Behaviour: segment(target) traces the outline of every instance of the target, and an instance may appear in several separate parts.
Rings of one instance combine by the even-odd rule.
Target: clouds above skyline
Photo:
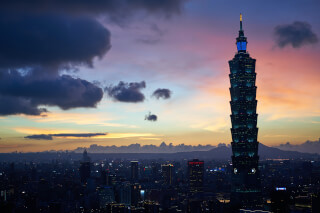
[[[124,102],[136,103],[145,101],[145,97],[141,90],[147,87],[145,81],[137,82],[126,83],[122,81],[121,80],[118,84],[118,85],[112,86],[114,85],[111,85],[105,88],[106,93],[115,101]]]
[[[94,58],[102,58],[111,47],[109,30],[100,23],[91,17],[70,16],[58,13],[27,13],[20,11],[16,13],[11,13],[6,10],[0,14],[0,27],[2,30],[0,42],[0,98],[1,102],[0,109],[0,115],[13,115],[17,114],[38,115],[48,111],[46,106],[56,106],[64,110],[81,107],[96,107],[97,103],[102,99],[103,91],[100,87],[86,80],[60,73],[67,69],[75,69],[81,65],[92,67]],[[0,11],[4,10],[2,7]]]
[[[309,45],[314,44],[318,42],[318,38],[316,34],[314,33],[310,24],[306,22],[296,21],[291,24],[280,25],[275,27],[276,44],[281,48],[290,45],[294,48],[299,48],[304,45]]]
[[[293,151],[297,151],[307,153],[315,153],[320,154],[320,137],[318,140],[314,141],[309,141],[309,140],[301,144],[292,144],[289,142],[288,142],[284,144],[280,144],[279,146],[274,146],[277,148],[282,149],[280,150]]]
[[[14,14],[2,13],[0,16],[0,26],[2,33],[0,43],[0,66],[9,68],[18,67],[36,66],[40,65],[45,66],[74,65],[81,64],[92,65],[92,61],[94,57],[101,57],[111,48],[110,37],[110,33],[107,29],[94,19],[86,17],[76,17],[64,15],[40,14]]]
[[[65,75],[53,77],[42,77],[31,72],[24,76],[16,70],[11,70],[9,71],[4,71],[0,72],[0,99],[2,99],[2,103],[0,107],[0,114],[3,115],[22,114],[37,115],[47,111],[45,108],[38,106],[57,106],[65,110],[80,107],[96,107],[97,103],[102,99],[103,95],[102,89],[91,83],[85,80],[77,78],[73,78],[69,75]]]
[[[107,15],[112,19],[117,19],[121,16],[130,16],[134,13],[141,11],[154,14],[161,14],[168,16],[179,13],[186,0],[167,0],[163,1],[145,0],[112,0],[102,1],[98,0],[92,1],[63,1],[57,0],[24,2],[19,0],[1,1],[0,27],[3,33],[0,42],[0,80],[2,84],[0,88],[0,98],[2,102],[0,109],[0,115],[13,115],[17,114],[40,115],[48,111],[46,106],[57,106],[64,110],[81,107],[95,107],[102,98],[103,90],[96,85],[85,80],[67,75],[60,75],[61,72],[67,69],[77,69],[82,65],[92,67],[94,58],[102,58],[111,47],[111,32],[95,18],[99,15]],[[115,100],[123,102],[144,102],[145,96],[139,91],[145,87],[145,82],[128,84],[120,82],[118,86],[106,89],[109,95]],[[151,24],[152,31],[158,36],[163,36],[163,31],[155,24]]]
[[[158,118],[157,115],[153,114],[152,115],[150,111],[145,117],[145,120],[154,122],[157,121]]]
[[[158,88],[160,89],[155,90],[152,95],[154,97],[158,99],[162,98],[163,99],[168,99],[170,98],[172,93],[171,90],[167,89],[162,89]]]
[[[24,137],[25,139],[42,140],[53,140],[54,137],[67,138],[90,138],[98,136],[104,136],[108,134],[106,133],[63,133],[59,134],[39,134],[26,136]]]
[[[158,146],[153,144],[147,144],[145,145],[137,143],[128,145],[126,146],[104,146],[95,144],[91,144],[88,148],[83,147],[79,147],[75,149],[69,151],[73,151],[77,153],[82,153],[85,149],[90,153],[171,153],[180,152],[201,151],[207,151],[217,147],[218,146],[208,145],[192,145],[180,144],[174,145],[171,143],[165,144],[167,143],[163,142]],[[220,147],[223,144],[219,144]]]

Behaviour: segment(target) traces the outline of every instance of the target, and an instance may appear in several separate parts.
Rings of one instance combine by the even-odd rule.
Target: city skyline
[[[90,14],[90,18],[83,23],[96,27],[91,36],[96,39],[103,37],[101,43],[85,45],[81,42],[91,42],[76,35],[81,48],[96,48],[90,53],[78,56],[75,50],[71,50],[65,55],[55,49],[60,54],[57,58],[48,53],[46,57],[33,56],[25,58],[9,53],[6,49],[0,50],[0,61],[5,63],[1,66],[0,87],[0,152],[24,151],[70,150],[95,144],[102,146],[120,146],[138,143],[142,145],[150,144],[159,145],[164,141],[168,144],[207,145],[217,145],[222,142],[228,144],[232,141],[230,133],[229,81],[228,77],[229,69],[227,61],[234,56],[235,48],[234,40],[238,27],[238,16],[241,11],[244,15],[246,36],[250,37],[248,47],[250,52],[257,60],[257,82],[259,89],[257,93],[259,121],[259,142],[268,146],[278,146],[288,141],[292,144],[300,144],[308,140],[318,140],[320,127],[320,87],[319,60],[320,48],[319,44],[320,26],[319,3],[315,1],[305,2],[296,1],[292,3],[271,1],[265,4],[250,1],[245,5],[203,1],[176,1],[172,4],[165,3],[153,6],[141,5],[129,9],[119,7],[118,11],[112,13],[107,9],[82,11],[81,7],[72,17],[67,5],[60,5],[67,14],[47,16],[51,12],[44,8],[40,14],[29,8],[26,15],[8,2],[7,10],[16,12],[18,22],[5,12],[2,16],[8,18],[0,23],[5,37],[10,38],[9,25],[20,26],[24,16],[25,32],[35,18],[44,17],[43,22],[34,24],[41,26],[51,19],[63,36],[64,29],[60,24],[68,21],[80,23]],[[34,111],[26,111],[10,106],[11,101],[22,104],[31,100]],[[13,53],[29,49],[13,45],[18,37],[13,37],[6,47],[14,48]],[[75,27],[75,33],[85,33],[86,28]],[[41,97],[40,89],[47,92],[46,97]],[[61,89],[60,93],[51,92],[52,88]],[[39,54],[44,49],[35,49],[35,54]],[[36,70],[37,66],[44,67],[43,71]],[[61,94],[67,93],[67,89],[71,90],[70,96]],[[20,90],[21,85],[25,87],[27,92]],[[82,94],[87,91],[91,99]],[[43,74],[35,77],[37,71]],[[49,32],[56,29],[48,27]],[[60,68],[51,67],[52,63]],[[74,85],[70,88],[63,84]],[[273,8],[277,3],[277,11]],[[47,42],[51,41],[49,36]]]

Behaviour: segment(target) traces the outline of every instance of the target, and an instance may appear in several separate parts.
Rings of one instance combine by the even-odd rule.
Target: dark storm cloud
[[[30,1],[20,0],[2,0],[0,4],[0,27],[1,31],[0,40],[0,115],[10,115],[17,114],[38,115],[47,111],[46,106],[57,106],[64,110],[79,107],[95,107],[103,95],[102,89],[86,80],[75,78],[67,75],[59,76],[60,71],[67,69],[77,69],[79,65],[87,65],[91,66],[95,57],[102,58],[110,48],[110,32],[100,23],[96,19],[97,15],[102,15],[114,20],[125,19],[135,12],[143,11],[151,14],[164,14],[169,16],[180,11],[185,0],[90,0],[34,0]],[[113,88],[108,88],[108,94],[116,100],[126,102],[142,102],[146,97],[139,91],[145,87],[145,82],[127,84],[123,82]],[[153,30],[161,34],[158,28],[154,28]]]
[[[29,139],[42,140],[53,140],[53,137],[75,137],[84,138],[89,137],[87,138],[98,136],[107,135],[107,133],[64,133],[60,134],[48,134],[30,135],[23,138]]]
[[[281,48],[286,47],[284,46],[290,45],[294,48],[298,48],[304,45],[317,43],[318,42],[318,38],[316,34],[312,31],[312,28],[310,24],[306,22],[295,21],[294,23],[285,25],[280,25],[276,27],[275,28],[276,44]]]
[[[179,13],[181,9],[183,4],[187,0],[34,0],[30,1],[20,0],[2,0],[0,4],[0,8],[5,8],[3,9],[9,10],[22,11],[20,10],[29,11],[39,12],[50,11],[56,11],[70,13],[104,14],[109,13],[107,14],[127,15],[131,13],[135,10],[144,10],[148,12],[158,12],[163,13],[166,15],[170,15],[174,13]]]
[[[133,102],[131,103],[143,102],[145,98],[144,94],[140,91],[146,87],[146,83],[143,81],[139,83],[140,82],[135,82],[127,83],[120,81],[118,85],[106,87],[105,90],[107,93],[113,100],[123,102]]]
[[[26,14],[24,13],[12,14],[5,12],[0,14],[0,27],[1,31],[0,48],[0,96],[0,115],[7,115],[21,114],[34,115],[39,115],[47,110],[42,106],[57,106],[64,110],[79,107],[95,107],[102,98],[103,94],[103,90],[97,86],[85,80],[71,77],[67,75],[59,76],[59,71],[66,67],[71,68],[81,64],[92,65],[93,58],[97,57],[101,57],[107,52],[110,47],[110,34],[108,30],[95,20],[87,17],[73,17],[62,15]]]
[[[35,115],[39,115],[44,112],[47,112],[47,110],[43,108],[39,108],[35,105],[31,103],[30,99],[18,97],[4,96],[0,96],[0,115],[11,115],[20,114]]]
[[[7,115],[21,114],[34,115],[39,115],[47,110],[41,106],[57,106],[64,110],[80,107],[96,107],[97,103],[102,99],[103,93],[102,89],[95,85],[85,80],[71,77],[67,75],[59,76],[59,72],[62,68],[69,67],[73,67],[82,64],[92,65],[92,61],[94,57],[101,57],[110,49],[110,34],[108,30],[95,20],[87,17],[71,17],[62,15],[26,14],[10,14],[6,12],[0,14],[0,25],[1,31],[0,48],[0,96],[0,115]]]
[[[0,47],[0,66],[5,67],[20,67],[37,65],[75,64],[87,64],[91,65],[94,57],[102,57],[110,48],[110,32],[98,22],[93,19],[85,17],[75,17],[60,15],[44,15],[16,14],[0,13],[0,26],[1,32]]]
[[[157,121],[157,115],[153,114],[152,114],[149,112],[150,113],[145,116],[145,120],[151,121],[155,122],[153,121]]]
[[[4,115],[21,114],[38,115],[47,110],[39,107],[40,106],[57,106],[64,110],[79,107],[96,107],[97,103],[103,98],[103,92],[101,88],[85,80],[65,75],[53,77],[49,77],[39,78],[38,74],[36,76],[32,74],[22,75],[17,71],[12,70],[5,72],[0,72],[0,98],[1,102],[0,107],[0,114]]]
[[[165,99],[169,99],[171,96],[172,92],[168,89],[162,89],[158,88],[160,89],[155,90],[152,95],[153,96],[157,98],[158,99],[162,98]]]

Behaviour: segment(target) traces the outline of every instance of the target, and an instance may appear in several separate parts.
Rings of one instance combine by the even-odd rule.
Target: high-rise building
[[[159,209],[160,205],[158,203],[150,201],[145,201],[144,203],[143,201],[144,212],[147,213],[159,213]]]
[[[84,149],[82,162],[80,162],[80,179],[82,183],[86,183],[90,176],[91,172],[91,164],[90,159],[87,154],[87,151],[85,150]]]
[[[320,212],[320,192],[313,194],[312,195],[311,199],[312,213],[316,212]]]
[[[114,189],[112,187],[106,186],[102,186],[104,187],[98,188],[98,196],[99,206],[102,208],[106,207],[106,205],[110,203],[114,203],[115,201]]]
[[[130,182],[123,182],[117,185],[116,184],[117,198],[118,196],[117,201],[118,203],[122,203],[127,205],[131,205],[131,186]]]
[[[290,199],[289,198],[289,193],[287,192],[285,187],[276,187],[276,189],[275,190],[271,192],[271,206],[272,212],[277,213],[286,213],[290,212],[289,203]]]
[[[83,153],[82,161],[85,162],[90,162],[91,160],[87,153],[87,152],[86,148]]]
[[[131,161],[131,180],[136,181],[138,180],[139,174],[138,170],[139,162],[137,161]]]
[[[230,77],[231,88],[230,89],[231,99],[230,103],[232,112],[231,117],[232,126],[231,130],[232,136],[232,150],[233,154],[232,158],[233,170],[231,194],[231,203],[235,206],[252,209],[253,208],[260,205],[260,193],[261,195],[260,177],[258,167],[259,156],[258,155],[258,145],[257,136],[258,132],[257,123],[257,116],[256,109],[257,105],[256,94],[257,87],[255,85],[256,76],[255,69],[255,59],[251,58],[247,50],[247,39],[242,28],[242,16],[240,13],[240,28],[239,35],[236,39],[237,48],[237,52],[232,60],[229,61],[230,71],[229,77]]]
[[[109,186],[115,185],[117,181],[117,177],[116,174],[112,174],[111,172],[111,174],[109,173],[107,177],[107,180],[106,185]]]
[[[189,184],[189,188],[191,192],[199,192],[203,190],[204,176],[204,161],[200,161],[197,159],[195,159],[191,161],[188,161],[188,170]]]
[[[137,184],[139,183],[133,183],[135,184],[131,184],[131,205],[136,206],[137,206],[138,202],[141,200],[140,193],[141,189],[141,185]]]
[[[174,173],[173,175],[174,166],[171,164],[165,164],[161,165],[161,167],[162,175],[164,179],[164,183],[167,185],[172,185],[173,183],[173,177]]]
[[[102,169],[100,175],[100,182],[102,185],[106,185],[107,183],[107,173],[105,169]]]

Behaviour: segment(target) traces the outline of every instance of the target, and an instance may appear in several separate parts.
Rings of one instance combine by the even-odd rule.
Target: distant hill
[[[264,145],[260,143],[259,146],[259,153],[260,159],[301,159],[299,158],[308,159],[316,158],[320,157],[320,155],[316,154],[303,153],[294,151],[284,151],[277,148],[269,147]],[[232,154],[232,150],[231,147],[223,146],[219,146],[208,151],[204,151],[184,152],[176,153],[171,157],[178,158],[190,158],[211,159],[216,159],[225,160],[230,159]]]
[[[289,142],[274,147],[276,148],[287,151],[297,151],[307,153],[315,153],[320,154],[320,137],[318,141],[306,141],[305,143],[296,145],[293,145]]]
[[[231,160],[232,151],[230,146],[219,146],[208,151],[176,152],[178,153],[106,153],[88,153],[92,160],[115,159],[158,159],[171,160],[192,159],[196,158],[206,160],[212,159],[219,160]],[[0,154],[0,161],[18,161],[22,162],[27,161],[51,161],[56,159],[75,160],[81,160],[82,154],[81,153],[69,152],[40,152],[36,153],[4,153]],[[259,147],[259,154],[261,160],[270,159],[319,159],[320,155],[318,154],[303,153],[294,151],[286,151],[278,149],[279,148],[270,147],[260,144]]]

